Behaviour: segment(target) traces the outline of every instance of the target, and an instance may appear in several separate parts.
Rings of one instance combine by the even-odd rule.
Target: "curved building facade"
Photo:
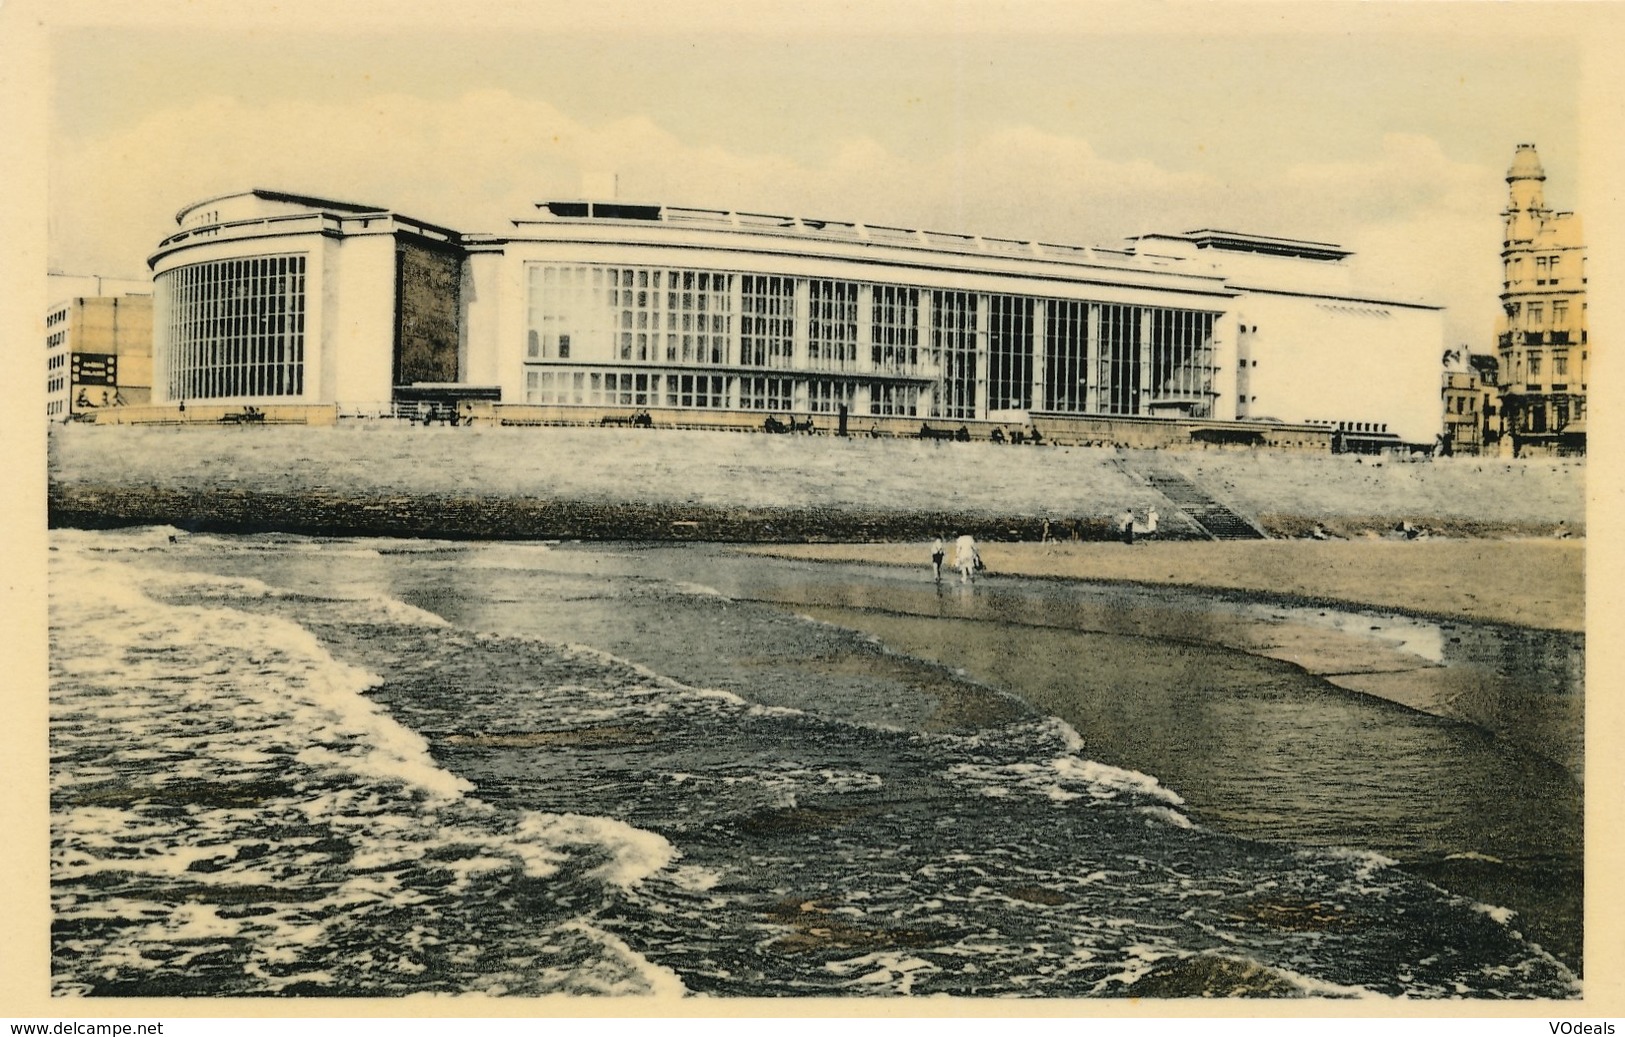
[[[1342,295],[1348,253],[1332,245],[1214,232],[1149,236],[1112,250],[767,215],[608,202],[547,202],[502,235],[457,233],[378,208],[268,191],[254,191],[189,206],[151,259],[155,281],[155,398],[298,403],[376,410],[436,392],[497,401],[501,407],[657,410],[703,422],[707,415],[834,415],[953,422],[1025,422],[1041,416],[1358,424],[1429,442],[1440,425],[1436,375],[1442,331],[1437,308]]]

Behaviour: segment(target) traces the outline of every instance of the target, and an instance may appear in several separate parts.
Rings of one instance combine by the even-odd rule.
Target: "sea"
[[[412,995],[753,997],[1571,999],[1583,993],[1576,954],[1577,907],[1546,904],[1529,891],[1579,879],[1583,787],[1573,751],[1546,755],[1478,725],[1360,692],[1263,649],[1308,629],[1338,653],[1410,659],[1440,684],[1573,698],[1583,678],[1579,638],[1505,648],[1515,633],[1213,595],[989,576],[967,585],[918,569],[774,560],[715,545],[489,542],[208,534],[146,528],[52,531],[49,540],[52,992],[87,997],[399,997]]]

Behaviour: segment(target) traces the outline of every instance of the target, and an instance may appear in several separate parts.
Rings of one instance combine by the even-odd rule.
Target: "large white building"
[[[1024,423],[1083,418],[1214,427],[1243,422],[1343,428],[1352,434],[1430,444],[1442,427],[1438,383],[1443,325],[1438,307],[1369,297],[1349,289],[1348,253],[1332,245],[1213,231],[1140,237],[1115,250],[778,216],[610,202],[546,202],[502,235],[460,233],[377,208],[259,189],[190,205],[154,254],[154,403],[328,404],[340,412],[382,410],[419,398],[481,400],[498,413],[646,410],[673,421],[753,415],[848,415],[859,422]]]

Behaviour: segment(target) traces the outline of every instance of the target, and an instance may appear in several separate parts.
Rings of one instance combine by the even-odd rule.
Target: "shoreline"
[[[978,546],[989,568],[981,579],[1000,575],[1228,592],[1295,599],[1305,604],[1379,608],[1410,616],[1464,620],[1575,633],[1585,632],[1585,540],[1552,538],[1391,540],[1362,538],[1349,540],[1187,541],[1029,543],[985,542]],[[792,544],[744,546],[743,551],[796,560],[831,561],[929,569],[928,541],[916,543]]]
[[[1042,541],[1045,522],[1029,515],[843,507],[739,506],[698,503],[568,500],[494,493],[450,494],[170,488],[52,483],[48,495],[48,526],[93,529],[156,525],[196,532],[503,540],[698,542],[733,545],[786,558],[925,567],[929,542],[938,532],[969,533],[979,540],[990,573],[1283,595],[1314,603],[1374,606],[1427,617],[1454,617],[1526,627],[1582,632],[1585,628],[1585,539],[1552,537],[1549,528],[1508,530],[1499,525],[1472,534],[1411,540],[1371,535],[1326,540],[1286,539],[1218,541],[1162,534],[1131,546],[1120,543],[1106,520],[1080,522],[1078,541]]]

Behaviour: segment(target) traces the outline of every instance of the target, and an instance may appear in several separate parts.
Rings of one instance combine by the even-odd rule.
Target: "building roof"
[[[522,234],[538,227],[565,224],[583,227],[600,223],[624,228],[654,225],[675,230],[690,230],[795,240],[799,242],[864,247],[886,247],[942,256],[968,257],[977,260],[1022,261],[1073,267],[1109,269],[1115,277],[1131,272],[1138,275],[1181,278],[1193,285],[1200,283],[1203,291],[1224,293],[1222,276],[1186,267],[1182,258],[1144,255],[1128,250],[951,232],[784,215],[682,207],[648,203],[575,199],[536,202],[537,217],[511,221]],[[465,241],[478,242],[483,236],[466,234]],[[491,237],[492,243],[512,239]]]
[[[1132,240],[1171,240],[1189,242],[1197,248],[1231,252],[1239,252],[1338,262],[1354,253],[1332,243],[1249,234],[1215,229],[1200,229],[1177,234],[1146,234]]]
[[[175,218],[177,223],[182,223],[188,214],[198,209],[227,199],[252,196],[268,201],[299,205],[311,208],[346,213],[384,213],[389,211],[387,207],[364,205],[305,195],[256,188],[248,191],[232,192],[189,204],[178,211]]]

